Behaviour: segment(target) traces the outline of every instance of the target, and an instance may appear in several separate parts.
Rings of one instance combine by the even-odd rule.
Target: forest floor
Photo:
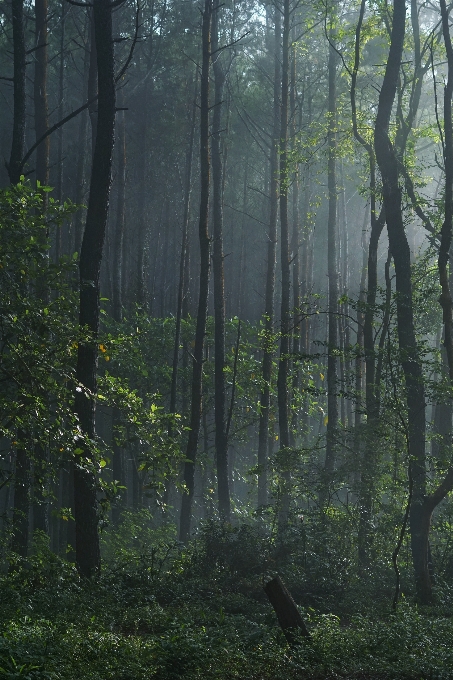
[[[262,590],[262,576],[252,571],[247,575],[232,571],[221,557],[206,553],[198,543],[197,549],[185,550],[175,546],[172,559],[156,550],[131,560],[130,556],[107,566],[98,578],[83,582],[71,564],[42,549],[0,579],[0,678],[39,680],[307,680],[350,678],[354,680],[383,680],[401,678],[418,680],[453,679],[453,619],[438,610],[421,611],[407,600],[401,602],[395,614],[389,607],[368,603],[368,610],[359,615],[330,613],[322,605],[318,608],[300,607],[311,636],[289,648],[277,624],[275,615]]]

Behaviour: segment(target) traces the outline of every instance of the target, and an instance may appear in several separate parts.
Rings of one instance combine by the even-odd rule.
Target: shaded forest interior
[[[450,262],[453,228],[453,58],[451,6],[445,2],[420,2],[200,0],[6,0],[1,3],[0,146],[4,160],[0,176],[0,677],[87,678],[453,678],[453,658],[445,642],[453,610],[453,272]],[[290,617],[303,632],[280,631],[263,589],[271,582],[293,609]]]

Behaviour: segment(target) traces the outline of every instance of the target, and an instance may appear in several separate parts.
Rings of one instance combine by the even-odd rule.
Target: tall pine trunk
[[[282,282],[281,287],[281,332],[277,387],[279,423],[279,437],[280,449],[283,453],[282,460],[288,457],[290,445],[289,408],[289,394],[288,385],[291,325],[290,302],[291,285],[290,276],[289,231],[288,205],[289,183],[288,132],[289,80],[290,0],[284,0],[283,11],[282,75],[281,88],[280,144],[279,149],[280,164],[279,169],[280,195],[281,267]],[[281,482],[279,516],[279,529],[284,530],[287,525],[290,500],[290,490],[291,476],[288,463],[284,461],[281,476]]]
[[[337,56],[332,44],[329,48],[328,71],[328,113],[329,117],[328,126],[328,218],[327,233],[328,241],[328,315],[327,380],[328,419],[327,423],[326,450],[324,469],[324,478],[321,493],[321,504],[325,503],[328,497],[329,488],[336,461],[338,426],[337,366],[338,318],[337,319],[338,306],[337,238],[337,213],[336,146],[336,68]]]
[[[24,155],[26,112],[26,54],[24,24],[24,5],[23,0],[12,0],[11,6],[12,12],[13,54],[13,125],[10,158],[7,167],[9,177],[11,184],[17,184],[20,179],[22,164],[22,159]]]
[[[212,52],[217,53],[213,65],[215,90],[214,99],[211,149],[212,149],[213,203],[213,271],[215,332],[214,336],[215,352],[215,444],[217,471],[218,497],[219,516],[224,521],[230,522],[230,497],[228,467],[228,442],[226,430],[226,407],[225,364],[225,294],[223,240],[223,192],[224,170],[222,160],[221,138],[222,128],[222,102],[225,79],[221,56],[218,52],[219,6],[213,9],[212,24]]]
[[[186,452],[186,460],[184,468],[184,481],[186,488],[182,498],[179,539],[183,542],[187,542],[190,536],[195,475],[195,465],[201,418],[202,400],[204,337],[206,332],[210,266],[210,244],[208,224],[209,214],[210,165],[209,150],[209,76],[211,52],[211,32],[212,0],[205,0],[202,24],[202,60],[200,106],[200,205],[199,222],[200,268],[199,295],[193,362],[190,427]]]
[[[260,409],[258,455],[258,508],[268,504],[268,482],[267,467],[269,439],[269,420],[271,399],[272,362],[274,351],[273,335],[274,331],[274,306],[277,242],[278,196],[278,142],[280,130],[280,94],[281,74],[280,57],[281,17],[279,9],[275,7],[274,12],[275,31],[274,40],[274,61],[273,126],[270,149],[269,212],[269,223],[267,255],[267,267],[264,318],[264,339],[263,346],[262,379],[263,385],[260,396]]]

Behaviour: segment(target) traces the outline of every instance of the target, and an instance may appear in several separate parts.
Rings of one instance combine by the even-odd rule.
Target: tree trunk
[[[199,297],[195,341],[193,357],[192,391],[190,428],[186,452],[186,460],[184,468],[184,479],[186,490],[182,497],[179,538],[183,542],[187,542],[190,536],[196,455],[199,435],[202,400],[203,355],[207,316],[210,266],[210,243],[208,226],[209,210],[210,163],[209,154],[209,72],[211,52],[211,32],[212,0],[205,0],[202,25],[202,60],[200,110],[200,205],[199,222],[200,268]]]
[[[24,153],[26,116],[26,54],[24,24],[24,7],[23,0],[12,0],[11,4],[12,10],[13,56],[13,88],[14,92],[13,97],[14,102],[13,121],[12,142],[9,162],[7,168],[10,181],[12,184],[16,184],[20,181],[20,177],[22,170],[22,160]]]
[[[48,125],[47,82],[47,0],[35,0],[35,51],[34,55],[35,61],[34,88],[35,128],[36,141],[46,132]],[[42,185],[48,186],[49,170],[50,136],[47,136],[43,142],[39,145],[36,151],[36,179]]]
[[[328,113],[329,117],[328,136],[328,186],[329,206],[327,231],[328,229],[328,279],[329,283],[328,296],[328,358],[327,371],[328,413],[323,487],[321,493],[321,506],[325,503],[328,497],[330,483],[335,466],[337,445],[338,413],[337,378],[337,349],[338,335],[337,331],[338,323],[337,315],[338,299],[337,246],[337,217],[336,144],[336,68],[337,56],[331,44],[329,50],[328,73]]]
[[[66,11],[67,5],[66,0],[62,0],[61,7],[61,23],[59,64],[58,85],[58,119],[62,121],[64,108],[64,83],[65,65],[64,61],[65,53]],[[57,197],[60,202],[63,202],[63,169],[64,165],[63,156],[63,127],[59,127],[57,134],[57,176],[56,187]],[[63,225],[56,228],[55,239],[55,261],[58,263],[63,253]],[[47,154],[49,154],[50,146],[50,137],[47,137],[37,150],[38,156],[41,148],[47,145]],[[35,108],[36,106],[36,93],[35,95]],[[46,131],[45,127],[41,134]],[[86,114],[83,111],[82,115]],[[37,133],[36,137],[39,137]]]
[[[95,402],[97,387],[98,341],[100,302],[100,272],[108,213],[114,133],[115,109],[114,45],[112,34],[112,8],[109,0],[94,0],[93,6],[99,92],[95,143],[92,167],[86,224],[81,251],[79,268],[80,276],[80,299],[79,322],[81,329],[87,329],[92,335],[91,341],[79,342],[76,374],[78,386],[75,397],[75,408],[82,434],[91,441],[95,438]],[[100,569],[100,559],[98,525],[98,513],[96,493],[96,479],[93,470],[77,463],[74,473],[75,516],[76,524],[76,562],[79,572],[88,578]],[[85,440],[82,445],[83,456],[93,460],[90,447]]]
[[[289,644],[294,644],[297,640],[297,633],[304,637],[309,638],[310,636],[297,607],[289,592],[281,580],[279,576],[266,583],[264,589],[276,613],[280,625]]]
[[[88,127],[88,112],[86,109],[80,114],[79,127],[79,143],[77,157],[76,182],[74,197],[75,205],[81,205],[83,201],[86,178],[87,135]],[[83,211],[79,208],[75,214],[74,227],[74,251],[80,255],[83,233]],[[85,49],[83,78],[84,88],[84,100],[88,100],[88,84],[90,61],[90,49],[88,49],[89,42]],[[87,20],[88,28],[88,33],[90,28],[90,24]]]
[[[16,453],[14,484],[13,532],[12,546],[12,550],[22,557],[27,557],[28,551],[29,518],[30,496],[30,459],[26,450],[26,442],[19,440]]]
[[[443,311],[444,345],[448,363],[450,382],[453,383],[453,302],[450,289],[449,262],[453,228],[453,133],[452,110],[453,80],[453,49],[450,36],[449,15],[445,0],[440,0],[443,35],[447,54],[448,76],[444,91],[444,153],[445,175],[445,209],[438,260],[439,279],[441,287],[441,295],[439,301]],[[410,518],[412,552],[418,596],[423,603],[431,603],[433,598],[432,589],[433,584],[429,567],[429,532],[432,514],[435,508],[453,488],[453,467],[450,466],[444,479],[428,497],[424,492],[424,486],[420,482],[426,480],[425,463],[418,455],[414,462],[415,470],[411,470],[414,490]]]
[[[266,285],[264,317],[264,334],[262,372],[263,387],[260,396],[260,409],[258,455],[258,508],[268,505],[268,498],[267,468],[269,433],[269,421],[271,398],[272,361],[274,350],[273,336],[274,332],[274,304],[277,242],[278,190],[278,142],[280,130],[280,90],[281,76],[280,57],[281,17],[279,9],[275,7],[274,12],[275,29],[274,48],[274,80],[273,127],[270,151],[270,177],[269,188],[270,198]]]
[[[117,200],[116,221],[113,239],[112,308],[113,318],[117,325],[121,323],[123,314],[122,285],[123,263],[123,244],[125,228],[125,199],[126,177],[126,138],[125,115],[123,110],[119,116],[118,131],[118,160],[117,183]],[[125,465],[123,448],[117,442],[113,431],[113,454],[112,467],[113,477],[121,486],[125,487]],[[121,512],[125,504],[125,489],[120,489],[112,509],[112,521],[115,526],[119,523]],[[121,423],[121,410],[114,406],[112,414],[113,430],[115,425]]]
[[[294,358],[293,368],[292,389],[293,394],[299,391],[300,385],[300,379],[299,360],[301,340],[301,295],[300,272],[300,231],[299,196],[299,164],[297,163],[293,176],[292,191],[292,233],[291,246],[293,301],[292,353]],[[292,150],[296,150],[296,74],[296,30],[294,26],[292,36],[293,40],[291,66],[290,107],[291,132]],[[291,421],[290,440],[293,447],[297,444],[295,434],[299,429],[300,411],[293,408]]]
[[[226,430],[226,416],[225,355],[225,295],[224,272],[223,235],[223,171],[221,143],[222,123],[222,102],[225,79],[218,42],[219,6],[213,9],[212,24],[212,52],[217,54],[213,64],[215,91],[214,99],[211,148],[212,152],[213,199],[213,268],[215,335],[215,444],[217,471],[218,495],[218,507],[221,520],[230,522],[230,496],[228,466],[228,442]]]
[[[189,233],[189,216],[191,192],[193,156],[197,103],[197,96],[198,78],[195,77],[195,91],[193,99],[189,138],[189,143],[186,156],[183,217],[182,238],[179,267],[179,281],[178,286],[173,354],[171,383],[170,388],[170,413],[175,415],[177,407],[177,393],[181,336],[181,323],[183,315],[184,302],[187,296],[187,268]],[[167,479],[165,487],[164,508],[167,506],[170,494],[171,480]],[[173,436],[173,429],[170,421],[168,432],[169,439]]]
[[[391,113],[397,87],[405,32],[405,0],[395,0],[394,5],[390,50],[383,83],[381,89],[375,127],[374,141],[376,157],[381,173],[383,185],[383,196],[390,248],[395,265],[397,301],[397,325],[401,362],[405,379],[406,400],[408,412],[407,443],[413,487],[410,516],[411,544],[418,594],[424,602],[430,599],[430,581],[428,569],[427,518],[425,499],[426,491],[425,446],[425,401],[422,369],[416,342],[414,323],[410,259],[410,251],[405,232],[403,220],[397,156],[388,134]]]
[[[280,449],[283,453],[283,460],[289,451],[290,445],[288,410],[289,411],[288,379],[289,367],[291,317],[290,312],[290,293],[291,289],[290,276],[289,233],[288,206],[289,181],[288,139],[289,68],[290,7],[290,0],[284,0],[283,9],[282,79],[281,92],[280,139],[279,153],[280,161],[279,168],[281,252],[281,272],[282,276],[281,295],[281,334],[277,386],[279,422],[279,437]],[[287,524],[290,498],[291,475],[286,463],[281,476],[281,482],[279,517],[279,529],[284,530]]]

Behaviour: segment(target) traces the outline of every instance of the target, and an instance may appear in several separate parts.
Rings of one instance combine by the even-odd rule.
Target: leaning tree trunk
[[[202,61],[200,107],[200,172],[201,176],[199,226],[200,260],[200,272],[199,297],[195,341],[193,356],[192,392],[190,428],[186,452],[186,460],[184,470],[184,480],[186,488],[182,498],[179,538],[183,542],[188,542],[190,534],[195,475],[195,464],[199,433],[202,404],[202,385],[204,340],[206,329],[210,265],[210,243],[208,226],[209,210],[210,161],[209,156],[209,72],[211,52],[211,32],[212,0],[205,0],[202,25]]]
[[[94,0],[93,6],[98,78],[98,99],[96,131],[86,223],[79,264],[80,280],[80,297],[79,320],[80,328],[92,335],[88,340],[79,343],[77,359],[76,378],[79,386],[75,396],[75,410],[84,439],[80,447],[91,464],[87,467],[81,463],[75,466],[74,483],[76,534],[76,563],[80,574],[88,577],[100,569],[100,559],[98,525],[97,488],[89,440],[95,439],[95,412],[97,384],[98,342],[100,307],[100,272],[108,213],[114,140],[115,102],[114,47],[112,32],[112,3],[108,0]]]
[[[214,336],[215,352],[215,443],[217,470],[219,516],[225,522],[230,522],[230,496],[228,466],[228,442],[226,430],[226,415],[225,356],[225,294],[224,271],[223,236],[223,176],[224,170],[222,162],[221,144],[222,122],[222,102],[225,79],[225,75],[218,50],[218,38],[219,6],[213,10],[212,25],[212,51],[217,54],[213,64],[215,90],[212,131],[212,164],[213,186],[213,271],[215,332]]]

